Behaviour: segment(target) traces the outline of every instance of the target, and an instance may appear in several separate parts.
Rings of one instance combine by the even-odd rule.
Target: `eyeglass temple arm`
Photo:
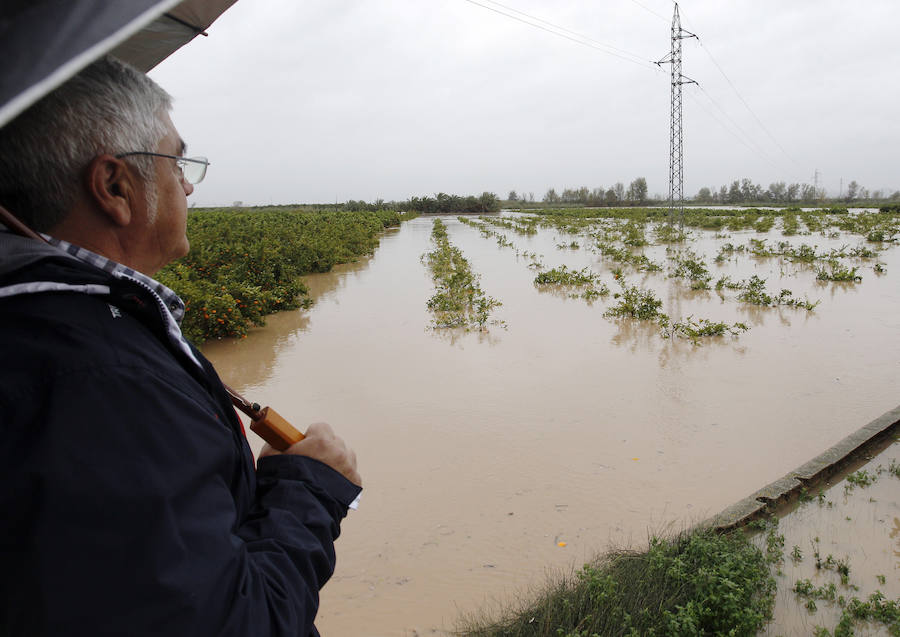
[[[284,451],[293,444],[305,438],[303,434],[296,429],[273,409],[267,406],[262,408],[256,403],[251,404],[239,394],[223,383],[233,405],[251,418],[250,429],[256,433],[277,450]],[[47,241],[20,220],[12,213],[0,204],[0,220],[5,226],[18,235],[43,242]]]

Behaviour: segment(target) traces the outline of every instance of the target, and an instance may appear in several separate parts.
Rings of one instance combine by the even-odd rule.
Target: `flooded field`
[[[773,533],[784,540],[784,560],[778,567],[778,587],[773,621],[763,635],[814,635],[817,628],[827,628],[833,635],[845,611],[855,598],[863,603],[872,603],[872,595],[880,595],[889,602],[900,598],[900,459],[900,444],[895,442],[860,466],[852,466],[829,485],[810,493],[783,515]],[[855,635],[891,635],[884,623],[871,621],[854,621],[851,625]]]
[[[900,367],[900,249],[836,230],[784,237],[779,220],[769,232],[692,230],[687,244],[656,244],[647,226],[648,246],[630,249],[662,267],[658,272],[641,271],[600,254],[595,236],[604,222],[572,234],[541,226],[533,236],[491,225],[492,236],[450,217],[442,217],[450,242],[464,253],[486,294],[502,303],[490,316],[506,323],[481,330],[434,330],[426,303],[435,290],[422,256],[431,249],[432,218],[418,218],[386,233],[373,256],[305,279],[316,302],[312,309],[278,314],[244,340],[207,343],[204,349],[225,380],[253,401],[272,405],[299,426],[325,419],[356,449],[365,485],[361,509],[348,515],[338,544],[338,571],[324,590],[318,623],[323,635],[386,636],[439,634],[452,628],[459,615],[505,604],[543,582],[548,569],[572,569],[610,546],[645,545],[648,534],[689,527],[786,473],[897,404]],[[688,318],[747,325],[747,332],[701,339],[662,338],[657,323],[604,317],[622,281],[654,292],[671,321]],[[722,276],[737,281],[759,276],[771,296],[789,288],[792,298],[819,302],[812,311],[791,306],[765,307],[738,301],[735,289],[692,290],[690,279],[672,276],[687,247],[708,267],[711,288]],[[753,256],[751,238],[772,247],[783,241],[828,250],[881,249],[874,258],[844,257],[841,262],[858,268],[859,282],[819,281],[813,265],[779,256]],[[570,297],[577,289],[534,285],[536,273],[563,266],[596,274],[612,293],[589,300]]]

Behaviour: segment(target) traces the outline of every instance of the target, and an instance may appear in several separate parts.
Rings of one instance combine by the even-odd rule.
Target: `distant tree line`
[[[500,201],[494,193],[484,192],[479,196],[462,196],[438,193],[433,197],[426,196],[422,197],[412,197],[403,205],[404,209],[424,214],[431,213],[452,214],[468,212],[477,213],[495,212],[500,210]]]
[[[849,203],[861,201],[879,201],[900,200],[900,190],[890,194],[882,190],[870,191],[853,180],[847,186],[846,192],[829,200],[824,189],[808,184],[777,182],[770,184],[767,189],[747,178],[732,181],[729,186],[722,186],[717,189],[705,187],[701,188],[694,199],[695,202],[705,204],[781,204],[804,203],[814,204],[828,200]]]
[[[417,212],[422,214],[429,213],[448,214],[497,212],[500,208],[500,199],[493,193],[485,192],[478,196],[463,196],[446,194],[441,192],[433,196],[413,197],[405,201],[386,201],[378,199],[371,203],[361,200],[350,200],[345,203],[332,205],[327,204],[322,207],[353,211],[368,211],[391,210]]]
[[[576,188],[566,188],[559,193],[554,187],[549,188],[543,197],[542,202],[549,205],[564,204],[576,204],[588,206],[607,206],[642,205],[648,202],[648,186],[645,178],[639,177],[630,183],[627,189],[620,181],[607,189],[597,187],[590,189],[586,187]],[[513,189],[509,194],[507,200],[511,202],[534,202],[533,193],[529,193],[529,197],[521,196]]]

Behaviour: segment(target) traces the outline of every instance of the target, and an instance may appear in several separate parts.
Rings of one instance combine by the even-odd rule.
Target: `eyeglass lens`
[[[201,182],[205,176],[208,163],[205,157],[196,157],[194,158],[183,158],[179,163],[184,179],[191,184],[197,184]]]

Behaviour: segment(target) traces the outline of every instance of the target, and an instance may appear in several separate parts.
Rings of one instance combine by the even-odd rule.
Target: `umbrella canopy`
[[[148,71],[176,50],[206,30],[235,0],[76,0],[4,0],[0,9],[0,54],[4,67],[0,77],[0,127],[86,66],[106,53],[110,53],[144,71]]]

